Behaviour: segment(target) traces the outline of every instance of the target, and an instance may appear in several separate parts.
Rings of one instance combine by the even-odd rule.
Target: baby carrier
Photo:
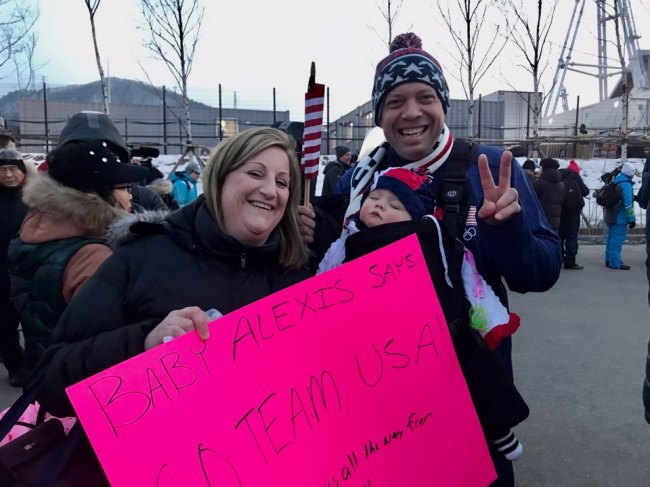
[[[466,174],[474,155],[475,149],[464,141],[457,141],[448,159],[440,170],[444,171],[442,185],[437,197],[438,207],[445,209],[441,223],[430,218],[382,225],[364,230],[349,236],[345,243],[347,260],[352,260],[415,233],[422,248],[426,263],[448,325],[457,356],[478,416],[487,439],[500,438],[517,424],[525,420],[529,413],[528,407],[514,385],[498,353],[487,348],[480,334],[470,326],[470,306],[465,296],[461,272],[464,253],[464,247],[462,238],[469,211],[469,198],[466,182]]]

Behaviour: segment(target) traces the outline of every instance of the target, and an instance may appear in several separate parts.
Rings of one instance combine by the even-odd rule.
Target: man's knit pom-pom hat
[[[372,95],[375,125],[381,126],[380,116],[381,106],[387,94],[394,88],[404,83],[411,82],[419,82],[429,85],[435,89],[441,102],[446,115],[449,105],[449,89],[442,68],[435,58],[422,49],[422,40],[415,34],[411,32],[397,35],[390,45],[390,53],[378,63],[374,79]]]
[[[422,42],[420,38],[415,33],[410,32],[402,34],[395,37],[389,46],[389,50],[391,53],[399,49],[405,49],[411,47],[411,48],[422,49]]]

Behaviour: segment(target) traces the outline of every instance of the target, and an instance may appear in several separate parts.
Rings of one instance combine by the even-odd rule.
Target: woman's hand
[[[193,306],[170,312],[163,321],[158,324],[145,338],[144,347],[145,351],[163,343],[164,337],[176,337],[181,336],[196,329],[200,338],[206,341],[209,337],[208,323],[211,321],[207,314],[198,307]]]

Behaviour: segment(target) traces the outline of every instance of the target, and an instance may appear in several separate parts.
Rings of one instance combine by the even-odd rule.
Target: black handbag
[[[31,427],[31,430],[8,443],[0,447],[0,485],[4,487],[40,487],[60,485],[81,485],[72,481],[74,470],[70,468],[70,460],[82,437],[82,426],[77,422],[66,436],[62,423],[56,417],[44,422],[44,413],[39,412],[39,418],[36,425],[29,425],[19,422],[19,418],[35,399],[40,388],[41,381],[37,380],[29,385],[22,395],[17,399],[0,421],[0,438],[4,438],[15,424]],[[66,481],[66,476],[70,481]]]

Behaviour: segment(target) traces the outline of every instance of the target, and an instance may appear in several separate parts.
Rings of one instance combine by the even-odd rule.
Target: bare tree
[[[386,7],[384,10],[378,2],[377,6],[381,14],[385,20],[387,24],[388,31],[388,35],[387,46],[389,46],[392,41],[393,37],[393,26],[396,21],[403,3],[403,0],[399,0],[395,1],[391,0],[385,0]]]
[[[37,35],[32,31],[25,39],[21,49],[21,54],[12,56],[11,60],[14,66],[16,81],[19,90],[32,90],[35,86],[35,77],[36,67],[34,63],[34,54],[38,39]]]
[[[515,18],[514,25],[507,30],[511,33],[509,38],[515,45],[525,58],[525,64],[518,64],[531,74],[533,82],[533,99],[529,108],[533,115],[534,158],[537,158],[537,139],[539,135],[539,126],[541,111],[544,102],[551,90],[545,95],[541,96],[541,77],[549,64],[548,54],[546,52],[548,37],[559,0],[548,1],[536,0],[536,17],[533,24],[525,13],[524,0],[505,0],[504,17],[508,18],[506,13],[513,12]],[[550,12],[546,13],[544,9],[550,3]]]
[[[109,104],[107,87],[98,47],[95,23],[95,15],[101,3],[101,0],[84,0],[86,6],[88,10],[95,53],[97,66],[99,72],[104,110],[105,115],[109,115]]]
[[[468,117],[467,121],[468,135],[470,139],[474,137],[473,117],[474,109],[474,94],[478,84],[502,52],[507,43],[507,35],[501,35],[501,26],[497,24],[494,25],[495,30],[482,35],[484,24],[488,16],[489,10],[493,3],[485,0],[456,0],[456,10],[460,13],[463,22],[457,22],[448,3],[446,9],[438,2],[438,9],[444,22],[450,33],[459,55],[458,61],[459,73],[458,79],[462,84],[465,96],[468,101]]]
[[[0,69],[4,68],[9,62],[13,64],[16,76],[24,78],[24,71],[28,70],[28,79],[33,80],[34,76],[33,63],[33,55],[37,40],[37,36],[32,32],[39,15],[38,9],[14,0],[0,0]]]
[[[199,0],[141,0],[141,9],[150,37],[146,45],[156,57],[164,62],[177,83],[182,95],[185,114],[185,129],[190,143],[192,138],[189,103],[187,91],[188,80],[191,70],[195,51],[204,14],[204,8],[199,4]]]

